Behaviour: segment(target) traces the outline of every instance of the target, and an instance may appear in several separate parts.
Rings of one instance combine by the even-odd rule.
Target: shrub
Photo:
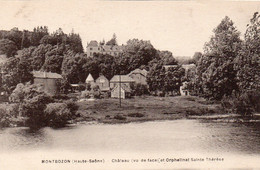
[[[79,91],[83,91],[86,90],[86,85],[84,84],[79,84]]]
[[[22,113],[20,114],[29,118],[27,120],[25,124],[31,128],[35,129],[49,125],[48,124],[44,114],[44,111],[47,105],[47,104],[51,103],[51,98],[45,94],[39,94],[39,95],[32,97],[34,98],[24,100],[21,104],[20,102],[20,110]]]
[[[124,120],[128,119],[124,116],[120,114],[117,115],[116,116],[115,114],[114,119],[120,120]]]
[[[58,128],[59,127],[64,127],[68,122],[68,121],[73,119],[77,110],[77,106],[73,102],[69,102],[65,103],[49,103],[44,111],[44,119],[47,126]]]
[[[144,117],[144,114],[140,113],[130,113],[126,116],[133,117],[138,117],[136,118]]]
[[[147,85],[145,85],[138,83],[137,84],[133,83],[135,84],[130,84],[131,92],[131,94],[135,96],[139,96],[147,94],[149,94],[148,88]]]
[[[10,115],[8,114],[7,113],[5,109],[0,108],[0,127],[8,127],[9,126],[11,121],[10,120]]]
[[[243,116],[247,116],[252,115],[253,112],[259,112],[260,108],[260,92],[256,90],[251,90],[253,91],[248,91],[243,93],[239,95],[234,93],[229,97],[226,97],[226,96],[222,99],[221,104],[224,110],[229,113],[234,113],[239,114]]]
[[[13,104],[9,104],[9,106],[6,110],[6,113],[10,115],[10,116],[17,117],[18,116],[20,111],[19,104],[15,103]]]
[[[101,92],[99,88],[99,86],[95,85],[93,85],[89,91],[87,87],[86,90],[82,92],[81,93],[80,99],[81,98],[93,98],[91,97],[96,98],[101,98]]]
[[[70,98],[65,94],[54,94],[56,95],[52,96],[53,100],[56,101],[62,101],[67,100]]]
[[[9,109],[11,115],[17,116],[17,111],[21,115],[27,117],[26,125],[33,129],[37,129],[45,126],[56,127],[61,127],[66,124],[68,120],[75,118],[75,114],[79,107],[72,101],[66,101],[63,103],[52,103],[54,99],[66,97],[67,96],[56,96],[53,98],[46,94],[43,90],[40,85],[34,85],[28,84],[24,85],[19,83],[16,88],[13,92],[10,97],[10,101],[17,103],[13,105],[13,109]]]
[[[111,93],[109,92],[102,92],[101,94],[101,98],[105,98],[106,99],[110,97],[111,95]]]
[[[52,98],[44,92],[42,86],[40,85],[30,84],[28,83],[24,85],[22,84],[18,84],[14,91],[12,93],[9,98],[10,102],[17,103],[18,106],[19,104],[19,109],[17,109],[20,115],[28,118],[26,121],[26,125],[32,128],[36,128],[45,126],[43,111],[48,103],[52,102]]]

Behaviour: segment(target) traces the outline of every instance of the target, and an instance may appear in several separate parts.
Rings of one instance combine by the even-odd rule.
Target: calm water
[[[49,128],[45,128],[36,133],[31,132],[26,128],[9,128],[0,130],[0,151],[16,152],[24,150],[28,151],[33,150],[68,150],[93,153],[104,152],[115,152],[154,153],[158,152],[163,153],[174,153],[178,152],[187,153],[193,152],[202,153],[222,153],[239,154],[260,155],[260,123],[249,123],[245,124],[233,123],[217,123],[198,120],[185,120],[165,121],[149,122],[111,125],[107,124],[83,124],[56,130]]]

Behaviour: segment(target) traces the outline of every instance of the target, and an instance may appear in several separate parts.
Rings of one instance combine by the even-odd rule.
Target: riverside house
[[[93,78],[91,74],[89,74],[85,81],[86,84],[90,84],[91,86],[95,84],[94,78]]]
[[[96,79],[95,84],[98,85],[100,90],[103,91],[109,91],[110,89],[109,84],[109,80],[103,75],[101,75]]]
[[[146,76],[147,78],[147,71],[144,69],[142,70],[138,68],[139,69],[136,69],[129,73],[128,76],[132,78],[135,82],[135,83],[139,83],[145,85],[147,85]]]
[[[120,75],[122,76],[118,75],[115,75],[110,81],[110,88],[113,89],[117,84],[118,86],[120,82],[122,86],[123,85],[128,86],[126,87],[130,88],[130,84],[135,82],[136,81],[129,76],[127,75]]]
[[[124,84],[121,85],[117,84],[111,91],[111,97],[114,98],[120,98],[124,99],[130,97],[131,95],[131,91],[129,87]]]
[[[130,77],[127,75],[115,75],[110,81],[110,88],[112,89],[111,92],[111,97],[114,98],[119,98],[120,96],[120,90],[121,92],[121,98],[125,98],[130,96],[130,85],[131,83],[135,83],[135,80]]]
[[[46,92],[53,95],[58,93],[58,88],[57,81],[63,78],[62,77],[60,74],[50,72],[34,71],[33,72],[34,80],[34,84],[42,84],[45,92]]]

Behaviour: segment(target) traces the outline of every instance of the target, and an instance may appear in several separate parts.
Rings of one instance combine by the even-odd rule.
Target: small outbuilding
[[[112,89],[111,93],[111,97],[114,98],[123,98],[121,99],[129,98],[131,95],[131,91],[129,87],[123,84],[119,85],[118,84]]]
[[[142,70],[138,68],[139,69],[136,69],[129,73],[128,76],[132,78],[135,82],[135,83],[144,84],[142,85],[147,85],[146,76],[147,78],[147,71],[144,69]]]
[[[136,81],[127,75],[115,75],[110,81],[110,87],[112,90],[115,86],[116,87],[117,84],[118,86],[120,82],[121,85],[123,85],[130,89],[130,84],[135,82]]]
[[[59,88],[57,82],[57,81],[62,79],[62,76],[59,74],[50,72],[34,71],[33,72],[34,80],[34,84],[42,84],[45,92],[49,93],[50,94],[56,94],[60,91],[58,90]]]
[[[100,75],[96,80],[95,82],[97,86],[98,85],[100,90],[103,91],[109,91],[110,89],[109,85],[109,81],[104,75]]]
[[[89,74],[85,81],[86,84],[94,85],[95,83],[94,79],[91,74]]]

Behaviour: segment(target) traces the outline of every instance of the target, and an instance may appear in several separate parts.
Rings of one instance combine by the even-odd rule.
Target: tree
[[[179,62],[175,59],[170,51],[158,51],[158,54],[161,60],[163,60],[163,64],[166,65],[177,65],[178,63]]]
[[[1,85],[5,92],[6,91],[9,95],[18,83],[25,83],[33,80],[33,76],[30,71],[29,69],[29,65],[23,60],[19,58],[9,58],[7,62],[1,67],[2,77]]]
[[[63,56],[59,55],[53,55],[49,56],[46,56],[45,62],[42,67],[42,70],[49,72],[51,72],[61,74],[61,68],[63,60]]]
[[[36,46],[40,45],[40,42],[43,37],[49,35],[48,31],[48,27],[46,26],[42,27],[41,25],[39,28],[39,26],[36,28],[34,28],[32,33],[30,37],[31,46]]]
[[[153,65],[150,69],[147,75],[147,83],[149,87],[150,92],[151,91],[154,91],[155,93],[159,90],[162,90],[164,85],[164,81],[165,69],[163,66],[163,62],[161,61],[159,61]]]
[[[250,24],[247,25],[247,29],[245,35],[245,40],[243,44],[242,49],[239,54],[236,58],[235,62],[236,64],[237,76],[239,89],[241,93],[244,92],[252,90],[260,91],[260,26],[260,16],[258,12],[257,12],[253,14],[253,18],[250,20]]]
[[[1,39],[0,42],[0,54],[6,54],[7,57],[10,58],[8,57],[13,57],[16,53],[16,52],[18,49],[15,43],[12,41],[8,39]]]
[[[17,48],[20,49],[21,47],[22,38],[23,34],[22,31],[19,31],[18,28],[15,27],[9,31],[5,36],[4,38],[13,41]]]
[[[200,52],[195,52],[193,56],[191,62],[190,60],[190,64],[193,63],[196,65],[198,64],[198,62],[202,56],[203,54]]]
[[[82,53],[77,53],[77,54],[73,51],[69,50],[64,56],[64,58],[62,64],[62,69],[61,67],[63,77],[65,77],[68,81],[68,82],[72,84],[75,83],[84,82],[86,77],[85,77],[86,75],[83,69],[82,69],[84,64],[86,64],[88,60],[86,56]]]
[[[78,53],[83,53],[83,49],[81,37],[80,38],[79,34],[77,34],[71,33],[68,37],[67,42],[65,42],[69,44],[69,48],[75,52]]]
[[[113,46],[117,45],[117,38],[115,33],[114,32],[112,39],[107,42],[106,45],[109,45]]]
[[[233,22],[229,17],[225,17],[218,26],[214,30],[214,36],[211,37],[210,41],[205,44],[204,49],[204,55],[199,63],[198,62],[197,72],[199,76],[198,79],[201,80],[203,91],[204,96],[209,98],[213,98],[219,100],[225,95],[231,95],[233,90],[237,90],[236,77],[236,72],[234,68],[234,59],[238,54],[241,48],[241,43],[240,34],[235,27]]]
[[[151,41],[146,41],[135,39],[131,39],[133,40],[128,40],[126,45],[124,46],[123,51],[122,57],[123,58],[122,60],[127,62],[127,70],[131,71],[144,65],[148,65],[149,62],[157,57],[158,55],[156,50],[150,42]]]
[[[179,65],[175,67],[171,67],[166,70],[164,80],[164,88],[163,88],[165,92],[170,93],[174,92],[178,94],[179,94],[179,90],[181,85],[182,85],[182,79],[185,74],[185,70]]]

